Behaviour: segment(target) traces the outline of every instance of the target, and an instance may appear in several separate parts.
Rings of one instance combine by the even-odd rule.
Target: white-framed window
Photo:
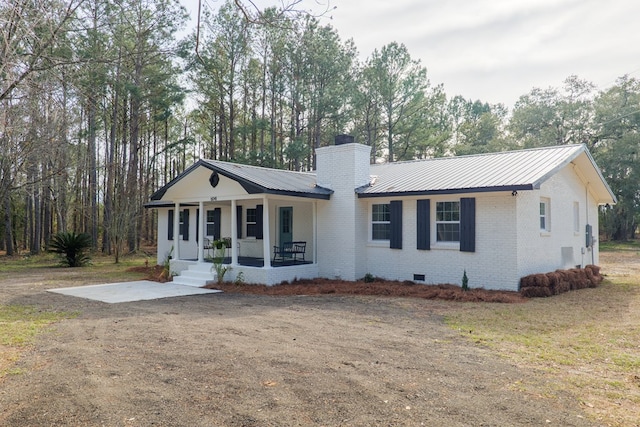
[[[179,212],[179,235],[182,236],[185,234],[185,229],[184,231],[185,223],[185,217],[184,212],[185,211],[181,210]]]
[[[445,201],[436,203],[436,242],[460,242],[460,201]]]
[[[246,212],[246,237],[256,237],[257,227],[257,208],[248,208]]]
[[[214,210],[207,210],[206,213],[206,226],[205,230],[206,232],[206,236],[213,237],[215,233],[214,232],[215,217]]]
[[[540,230],[543,232],[550,232],[550,200],[547,198],[541,198],[540,203],[540,213],[539,211]]]
[[[579,206],[579,202],[575,201],[574,200],[573,207],[573,223],[574,233],[580,233],[580,224],[579,215],[580,211]]]
[[[390,240],[391,230],[391,225],[390,204],[372,204],[371,236],[372,240]]]

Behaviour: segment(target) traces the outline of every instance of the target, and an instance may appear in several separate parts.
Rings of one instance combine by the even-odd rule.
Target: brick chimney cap
[[[335,145],[342,145],[344,144],[355,143],[354,136],[345,134],[335,135]]]

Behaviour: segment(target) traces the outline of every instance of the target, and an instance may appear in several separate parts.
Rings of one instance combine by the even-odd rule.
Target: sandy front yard
[[[443,323],[443,314],[465,303],[368,296],[278,296],[226,294],[203,295],[117,304],[108,304],[44,292],[65,284],[54,279],[61,269],[28,272],[0,280],[0,303],[32,305],[48,310],[78,311],[80,316],[56,324],[39,337],[34,347],[24,354],[17,367],[22,373],[5,377],[0,388],[0,425],[21,426],[61,425],[80,426],[358,426],[488,426],[525,425],[592,426],[574,396],[559,391],[553,399],[527,393],[519,384],[548,381],[542,373],[522,368],[463,338]]]

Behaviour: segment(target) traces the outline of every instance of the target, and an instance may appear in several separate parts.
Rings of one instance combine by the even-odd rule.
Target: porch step
[[[215,281],[215,272],[211,271],[212,264],[208,263],[200,263],[189,265],[188,269],[181,272],[179,276],[174,276],[173,283],[191,286],[200,287],[204,286],[209,283]]]

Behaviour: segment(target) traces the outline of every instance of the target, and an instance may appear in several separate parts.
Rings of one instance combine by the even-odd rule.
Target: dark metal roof
[[[566,145],[550,147],[455,157],[446,157],[427,160],[402,162],[372,165],[371,170],[372,179],[371,184],[357,189],[358,197],[381,197],[401,195],[446,194],[476,192],[532,190],[537,188],[550,177],[579,157],[586,158],[580,164],[582,169],[591,169],[582,172],[593,178],[588,182],[596,189],[600,203],[615,203],[615,198],[588,151],[584,145]]]
[[[371,184],[354,190],[360,198],[438,194],[452,194],[481,192],[530,190],[539,188],[542,183],[571,163],[580,171],[582,178],[595,195],[598,203],[615,203],[616,199],[590,154],[584,145],[566,145],[550,147],[455,157],[446,157],[434,159],[371,165]],[[204,167],[236,181],[250,194],[273,194],[322,199],[329,199],[333,191],[316,185],[316,173],[299,172],[245,165],[213,160],[200,160],[152,195],[147,207],[160,207],[159,203],[168,203],[163,197],[167,190],[198,167]]]
[[[203,160],[197,162],[177,177],[165,185],[151,196],[152,201],[161,200],[168,189],[198,167],[205,167],[237,182],[250,194],[274,194],[323,199],[329,199],[333,191],[317,186],[315,173],[298,172],[232,163],[214,160]]]

